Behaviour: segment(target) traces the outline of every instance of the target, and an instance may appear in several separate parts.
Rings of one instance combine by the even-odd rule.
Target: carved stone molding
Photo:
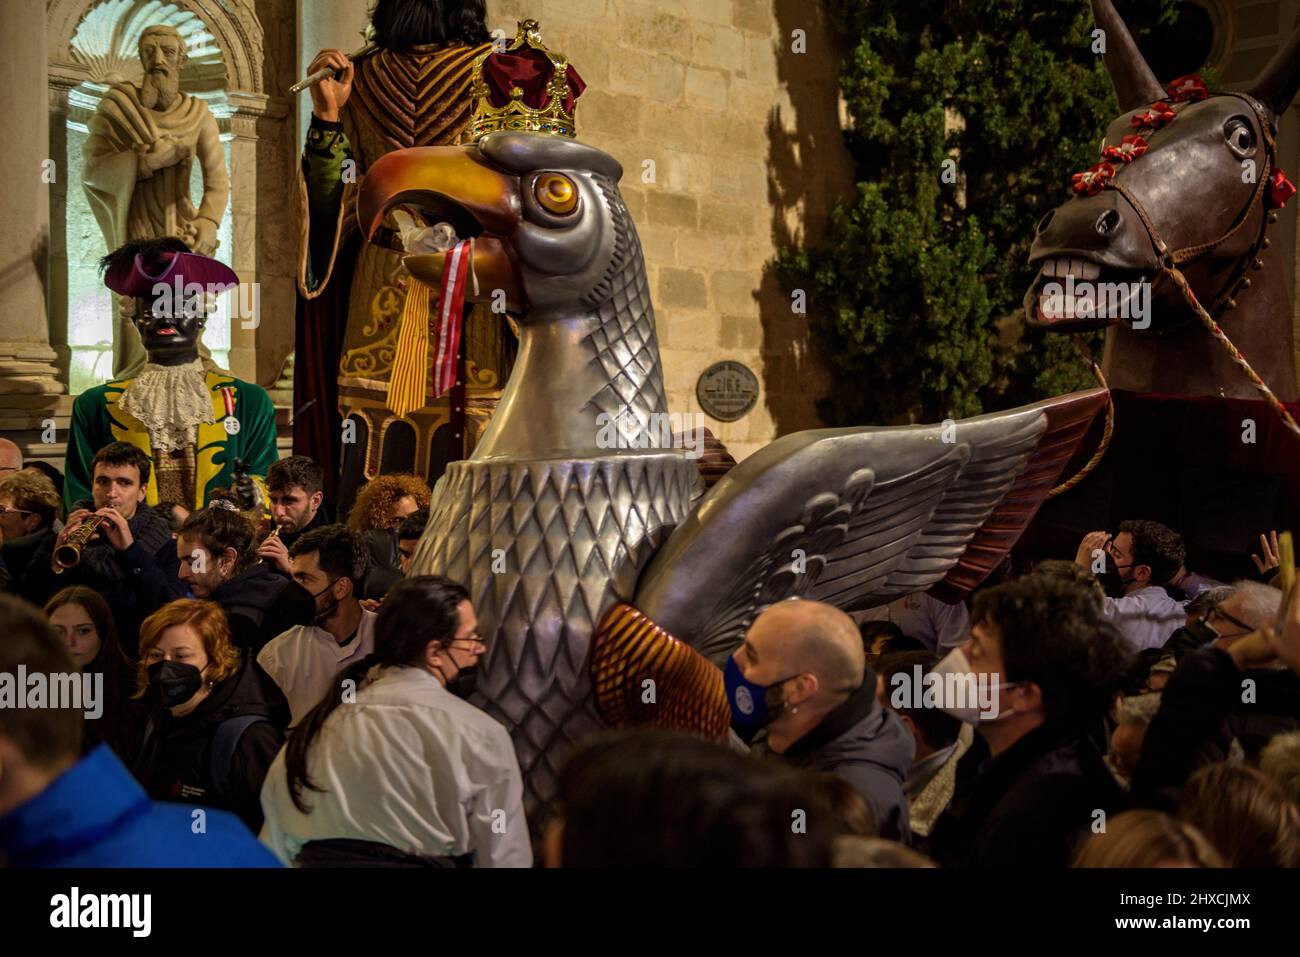
[[[263,94],[263,30],[250,1],[241,0],[170,0],[171,6],[194,15],[212,36],[224,62],[227,76],[226,90]],[[73,81],[71,85],[92,79],[93,69],[86,57],[73,49],[72,42],[84,20],[96,9],[113,5],[127,10],[137,5],[145,9],[151,5],[135,0],[48,0],[46,32],[50,75]]]

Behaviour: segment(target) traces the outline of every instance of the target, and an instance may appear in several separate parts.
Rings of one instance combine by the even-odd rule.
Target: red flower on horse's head
[[[1103,159],[1120,161],[1126,164],[1131,162],[1145,153],[1149,147],[1145,139],[1139,133],[1123,136],[1120,146],[1106,146],[1102,153]]]
[[[1102,191],[1115,174],[1115,168],[1110,162],[1099,162],[1086,171],[1073,174],[1072,179],[1072,187],[1075,193],[1091,196]]]
[[[1171,98],[1176,102],[1190,102],[1204,100],[1209,96],[1208,90],[1201,76],[1197,74],[1187,74],[1172,81],[1167,88]]]
[[[1289,200],[1297,193],[1297,187],[1289,180],[1281,169],[1276,169],[1270,177],[1268,199],[1268,205],[1270,209],[1278,209],[1284,207]]]
[[[1134,115],[1131,120],[1131,125],[1135,128],[1160,128],[1175,119],[1176,115],[1168,103],[1157,101],[1151,105],[1146,112]]]

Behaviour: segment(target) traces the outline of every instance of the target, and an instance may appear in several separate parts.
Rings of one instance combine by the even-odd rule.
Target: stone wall
[[[616,157],[625,169],[622,190],[637,223],[651,278],[671,412],[700,412],[694,388],[701,372],[714,361],[729,359],[746,363],[760,379],[761,392],[755,409],[735,423],[706,422],[738,459],[771,441],[776,435],[818,425],[813,403],[825,381],[808,355],[805,316],[795,314],[769,267],[778,246],[819,228],[833,195],[849,186],[848,159],[839,140],[834,69],[819,4],[797,0],[489,0],[489,26],[513,37],[517,18],[537,18],[547,46],[567,55],[589,86],[577,110],[579,137]],[[807,53],[792,53],[790,36],[795,28],[806,31]]]

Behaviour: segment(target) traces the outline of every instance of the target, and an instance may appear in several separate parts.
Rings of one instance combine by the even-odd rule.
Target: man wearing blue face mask
[[[1121,638],[1100,612],[1094,593],[1080,585],[1043,576],[1030,576],[978,593],[973,606],[971,638],[935,666],[926,678],[942,681],[943,692],[933,704],[976,727],[977,741],[959,763],[953,799],[934,827],[927,852],[943,866],[1063,868],[1071,864],[1080,842],[1120,807],[1123,796],[1090,736],[1097,729],[1124,675],[1129,654]]]
[[[915,743],[895,713],[877,703],[875,676],[865,664],[865,654],[858,629],[846,613],[820,602],[793,600],[776,604],[759,615],[725,668],[725,683],[732,712],[732,726],[742,738],[755,739],[754,753],[774,756],[795,765],[830,772],[852,783],[872,808],[881,837],[905,841],[909,833],[906,800],[901,786],[913,759]]]

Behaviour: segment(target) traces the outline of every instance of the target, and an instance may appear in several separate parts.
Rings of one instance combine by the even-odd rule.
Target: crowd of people
[[[233,495],[193,511],[175,503],[145,504],[151,460],[130,444],[109,443],[93,457],[91,497],[63,515],[58,473],[25,466],[9,442],[0,444],[0,668],[0,858],[12,866],[465,866],[1268,867],[1300,865],[1300,596],[1281,593],[1277,536],[1261,536],[1254,579],[1223,583],[1189,571],[1182,537],[1159,523],[1136,519],[1083,537],[1075,554],[987,584],[956,606],[915,594],[854,617],[819,601],[785,600],[758,614],[721,676],[733,714],[726,741],[648,727],[611,730],[578,742],[564,758],[554,803],[526,813],[521,773],[508,730],[474,703],[476,665],[488,649],[463,585],[408,569],[428,516],[430,488],[410,475],[382,476],[366,484],[345,517],[325,501],[322,468],[304,455],[280,460],[265,476],[270,516],[240,510]],[[6,700],[2,675],[80,675],[87,700],[21,708]],[[65,549],[92,515],[103,520],[72,563]]]

